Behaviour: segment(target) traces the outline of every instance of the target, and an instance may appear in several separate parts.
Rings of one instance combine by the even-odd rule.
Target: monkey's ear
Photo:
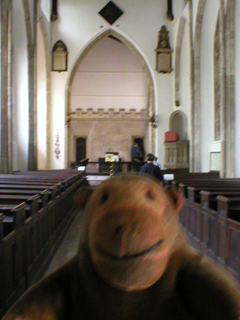
[[[94,190],[94,188],[90,187],[82,187],[75,193],[74,198],[75,203],[77,203],[80,207],[84,207],[86,204],[89,198]]]
[[[171,199],[173,203],[175,210],[176,213],[179,213],[181,210],[183,206],[185,201],[184,199],[178,192],[171,189],[166,189],[166,191],[168,195]]]

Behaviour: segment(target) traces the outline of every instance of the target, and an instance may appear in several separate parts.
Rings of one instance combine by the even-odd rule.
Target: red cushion
[[[169,131],[165,133],[165,142],[174,142],[178,140],[179,140],[180,137],[177,132],[171,131]]]

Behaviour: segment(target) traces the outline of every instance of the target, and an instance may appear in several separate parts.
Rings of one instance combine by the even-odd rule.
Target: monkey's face
[[[86,206],[86,211],[85,228],[87,228],[86,239],[93,265],[96,270],[102,278],[111,285],[127,291],[141,290],[147,288],[153,284],[163,275],[168,263],[175,239],[178,232],[178,226],[176,213],[180,208],[182,204],[180,198],[176,194],[176,205],[171,199],[164,189],[154,180],[140,175],[124,175],[109,180],[105,182],[93,193]]]

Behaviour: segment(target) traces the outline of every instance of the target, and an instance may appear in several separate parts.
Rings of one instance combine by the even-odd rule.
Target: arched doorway
[[[124,37],[113,30],[108,30],[95,38],[90,44],[88,44],[79,57],[74,66],[70,76],[67,84],[66,103],[66,133],[67,141],[66,158],[67,160],[66,167],[68,167],[71,161],[70,149],[73,143],[73,134],[71,131],[71,124],[73,124],[73,120],[74,114],[78,113],[80,118],[86,116],[80,111],[76,108],[76,112],[72,112],[71,107],[71,93],[73,82],[79,66],[83,61],[84,59],[93,48],[98,43],[102,40],[107,37],[111,37],[118,41],[119,41],[132,51],[140,62],[147,76],[147,104],[146,102],[147,108],[144,112],[140,111],[140,117],[145,118],[145,131],[147,132],[146,137],[147,146],[146,150],[150,152],[155,152],[155,130],[149,127],[148,122],[148,115],[155,113],[155,101],[154,88],[152,76],[149,68],[144,58],[128,40]],[[133,113],[131,117],[131,114],[129,117],[135,118],[139,115]],[[119,111],[121,117],[123,113],[121,109]],[[118,127],[121,132],[123,128]],[[130,109],[129,114],[132,112]],[[115,132],[117,129],[115,126]],[[110,145],[109,148],[113,148]],[[87,109],[85,112],[88,113]],[[89,157],[88,153],[86,156]]]
[[[86,158],[86,139],[81,137],[80,137],[76,139],[76,163],[79,164],[82,159]]]

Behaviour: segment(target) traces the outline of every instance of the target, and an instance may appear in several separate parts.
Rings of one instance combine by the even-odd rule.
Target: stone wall
[[[92,161],[98,161],[98,158],[105,157],[105,153],[109,151],[119,152],[122,161],[131,161],[131,150],[134,138],[143,138],[144,140],[145,151],[148,151],[149,132],[148,127],[148,119],[147,110],[142,110],[136,113],[135,109],[131,109],[130,112],[125,112],[124,108],[115,113],[113,109],[109,109],[108,112],[104,112],[102,108],[97,110],[99,111],[94,113],[92,109],[88,109],[87,112],[83,112],[82,109],[78,109],[76,113],[71,113],[68,118],[70,139],[69,140],[70,145],[68,149],[70,153],[69,156],[70,162],[76,161],[76,139],[81,137],[86,139],[86,156]]]

